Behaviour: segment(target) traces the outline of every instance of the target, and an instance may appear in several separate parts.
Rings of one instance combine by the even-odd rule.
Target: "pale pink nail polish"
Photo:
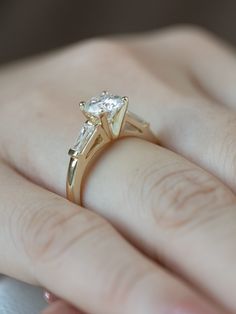
[[[44,292],[44,298],[47,303],[50,304],[58,300],[58,299],[55,295],[50,292],[46,290]]]

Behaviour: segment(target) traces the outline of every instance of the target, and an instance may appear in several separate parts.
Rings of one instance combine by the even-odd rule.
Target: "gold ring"
[[[82,186],[84,177],[89,165],[100,152],[109,144],[118,138],[127,137],[137,137],[142,138],[148,141],[156,143],[157,139],[151,131],[148,123],[143,120],[135,114],[128,111],[128,97],[122,97],[110,94],[106,91],[97,97],[94,97],[90,100],[86,102],[80,102],[80,108],[87,119],[82,128],[75,144],[69,151],[70,159],[68,170],[66,192],[67,190],[67,198],[71,201],[79,205],[82,205]]]

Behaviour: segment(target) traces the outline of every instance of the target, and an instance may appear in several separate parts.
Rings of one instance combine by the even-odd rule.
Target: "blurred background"
[[[236,44],[236,0],[124,0],[55,0],[41,0],[37,1],[29,0],[0,0],[0,64],[13,60],[52,49],[86,38],[108,34],[130,32],[136,32],[154,29],[175,24],[186,23],[193,23],[207,28],[233,44]]]

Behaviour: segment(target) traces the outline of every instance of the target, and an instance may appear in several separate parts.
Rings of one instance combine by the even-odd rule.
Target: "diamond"
[[[92,117],[99,118],[103,112],[108,114],[108,122],[112,122],[113,119],[116,114],[125,104],[124,100],[122,97],[108,93],[109,92],[103,92],[102,94],[96,97],[94,97],[90,100],[84,103],[84,111],[90,116],[94,116]]]
[[[95,129],[95,125],[92,124],[88,121],[86,121],[83,126],[81,130],[77,140],[73,148],[73,149],[79,153],[81,153],[85,147],[88,141],[92,135]]]

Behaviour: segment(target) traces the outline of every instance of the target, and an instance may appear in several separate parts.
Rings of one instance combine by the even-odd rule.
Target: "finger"
[[[166,147],[183,155],[211,172],[236,191],[236,185],[234,174],[236,170],[234,154],[236,127],[236,118],[235,114],[213,104],[201,97],[180,94],[155,76],[131,53],[124,47],[114,43],[95,41],[66,51],[38,61],[33,65],[29,63],[8,69],[0,75],[1,90],[0,126],[1,140],[0,153],[4,159],[8,160],[22,171],[38,182],[49,188],[54,188],[54,179],[56,175],[61,187],[59,193],[64,194],[64,184],[67,168],[67,159],[66,152],[83,119],[81,115],[77,115],[74,105],[78,100],[78,94],[81,99],[86,99],[107,87],[109,90],[130,96],[130,109],[151,123],[152,128],[161,143]],[[45,161],[42,151],[49,152],[47,156],[48,164],[53,163],[52,169],[45,175],[41,170],[45,165]],[[4,117],[8,117],[15,127],[9,129],[9,124]],[[78,80],[83,82],[83,88],[77,84]],[[66,68],[68,73],[66,78],[63,74]],[[104,73],[104,68],[110,68],[109,72]],[[21,126],[27,124],[27,129]],[[117,62],[112,62],[115,57]],[[15,154],[16,149],[20,154]],[[33,166],[37,161],[37,167]],[[24,76],[24,80],[19,79]],[[29,162],[25,162],[26,157]]]
[[[63,301],[57,301],[48,307],[42,314],[82,314],[82,312],[77,310]]]
[[[169,86],[171,90],[185,97],[199,97],[201,94],[199,88],[192,79],[191,73],[179,55],[175,53],[175,34],[181,32],[173,28],[165,30],[149,32],[142,34],[137,34],[134,36],[126,35],[120,36],[117,40],[121,45],[125,45],[132,54],[137,58],[154,77],[163,84]]]
[[[182,282],[147,259],[123,239],[104,219],[89,211],[73,204],[50,192],[44,190],[26,180],[7,167],[2,165],[0,169],[1,184],[0,195],[1,200],[0,211],[1,218],[0,239],[0,249],[2,253],[0,261],[0,272],[36,284],[46,287],[56,295],[88,313],[101,314],[114,312],[123,314],[139,313],[173,313],[180,311],[197,314],[211,313],[211,309],[202,298],[192,291]]]
[[[201,88],[211,97],[220,103],[228,106],[231,108],[236,109],[236,94],[235,90],[236,72],[236,54],[232,47],[223,42],[211,33],[199,28],[189,28],[175,33],[176,38],[175,47],[175,55],[179,62],[185,66],[197,82],[200,88]]]
[[[170,89],[164,84],[157,80],[130,55],[126,55],[126,51],[116,46],[100,43],[98,47],[94,44],[86,48],[82,55],[82,61],[76,60],[80,70],[78,74],[72,73],[70,77],[71,81],[81,80],[88,89],[80,93],[84,95],[91,90],[103,89],[102,85],[110,86],[110,90],[125,89],[129,90],[132,96],[131,109],[152,123],[153,128],[160,140],[170,147],[182,151],[193,159],[197,160],[207,168],[210,154],[209,143],[213,142],[219,149],[218,139],[214,142],[213,133],[214,117],[221,123],[222,113],[210,111],[210,107],[191,103],[192,99],[184,99]],[[95,204],[89,202],[90,207],[103,213],[132,238],[143,244],[143,249],[147,248],[157,256],[161,255],[162,261],[167,260],[172,269],[178,260],[178,270],[227,306],[235,307],[232,295],[232,289],[223,289],[225,284],[229,288],[227,279],[234,285],[234,276],[222,276],[221,265],[228,269],[234,269],[234,259],[231,255],[234,236],[230,237],[228,233],[234,235],[233,217],[234,208],[227,205],[232,201],[232,194],[221,185],[213,190],[206,199],[213,207],[208,211],[199,205],[204,219],[209,220],[209,224],[203,224],[204,230],[198,228],[192,234],[191,242],[181,238],[177,247],[167,248],[166,231],[156,227],[155,218],[151,224],[149,219],[144,227],[142,217],[135,211],[137,196],[132,198],[130,203],[123,203],[123,195],[119,193],[115,202],[114,191],[119,191],[124,182],[117,180],[117,185],[111,190],[110,194],[105,193],[106,185],[113,186],[110,182],[105,180],[101,175],[99,180],[104,181],[104,196]],[[28,96],[1,109],[3,116],[7,116],[14,122],[18,132],[18,141],[15,140],[14,132],[4,121],[0,125],[3,136],[3,144],[5,148],[2,152],[3,156],[25,175],[51,189],[65,195],[65,182],[68,160],[65,153],[71,140],[81,121],[81,116],[75,116],[74,111],[69,105],[72,101],[70,94],[75,95],[75,87],[67,86],[57,71],[60,66],[54,67],[58,62],[64,66],[67,59],[71,61],[74,56],[69,54],[51,64],[47,64],[47,68],[52,67],[56,72],[56,78],[60,77],[59,82],[54,78],[54,93],[29,94],[25,86],[23,90]],[[147,159],[145,149],[151,152],[150,161],[159,160],[156,152],[148,146],[146,149],[140,147],[140,151],[134,148],[134,155],[127,151],[120,161],[120,167],[126,161],[132,160],[132,164],[127,163],[130,167],[131,179],[136,169],[143,169],[142,161]],[[211,225],[211,219],[205,218],[214,213],[214,202],[209,201],[221,190],[225,198],[225,204],[218,195],[215,199],[223,202],[217,208],[228,207],[230,213],[221,219],[221,214],[216,220],[220,222],[215,224],[212,219],[213,229]],[[198,250],[194,251],[191,259],[185,260],[182,252],[186,249],[191,249],[196,240]],[[223,162],[209,163],[209,167],[219,173],[223,172]],[[119,167],[106,168],[104,163],[104,169],[112,174],[123,174],[122,178],[126,180],[125,175]],[[195,191],[200,184],[193,184],[186,192],[192,202],[190,208],[194,208],[195,201],[191,196],[191,190]],[[214,242],[216,238],[227,239],[229,244],[215,247]],[[188,180],[183,174],[183,186],[188,185],[189,180],[195,182],[195,169]],[[169,153],[159,156],[165,160],[169,160],[168,154],[175,164],[176,155]],[[154,188],[151,200],[156,196],[155,202],[158,209],[160,196]],[[219,185],[201,173],[199,173],[200,182],[212,182]],[[213,248],[212,262],[215,266],[210,269],[207,252],[211,252]],[[172,197],[170,211],[183,213],[175,208],[175,202]],[[201,202],[204,192],[199,188],[196,193]],[[110,69],[112,77],[104,73],[104,66]],[[198,260],[201,260],[203,273],[199,274]],[[207,279],[209,275],[217,280],[217,285]],[[105,65],[98,62],[105,53]],[[90,189],[95,195],[100,188]],[[44,63],[40,67],[40,71],[46,71]],[[125,77],[121,74],[129,70],[129,75]],[[176,172],[180,172],[180,182],[182,179],[182,168]],[[153,212],[150,208],[147,201],[147,212]],[[114,66],[113,58],[115,54],[117,62]],[[135,164],[138,155],[142,160]],[[183,190],[179,196],[185,199]],[[27,129],[20,127],[27,123]],[[201,246],[203,237],[205,246]],[[225,224],[230,226],[225,231]],[[156,177],[157,181],[159,177],[157,170]],[[199,113],[197,117],[193,117],[195,113]],[[142,225],[143,233],[139,232]],[[205,155],[201,153],[205,148]],[[125,210],[120,211],[123,205]],[[86,63],[86,57],[90,62]],[[114,173],[109,169],[115,169]],[[141,186],[144,181],[140,180]],[[147,99],[149,103],[145,106]],[[115,153],[114,158],[118,160]],[[145,205],[144,201],[139,203]]]
[[[49,307],[42,313],[44,314],[49,312],[50,313],[63,313],[66,311],[70,311],[68,312],[72,314],[75,313],[82,314],[81,310],[79,313],[74,307],[73,307],[66,303],[65,301],[61,300],[56,296],[50,292],[46,290],[44,292],[44,297],[45,301],[49,304]]]
[[[91,194],[86,199],[88,206],[100,212],[112,221],[138,244],[142,243],[142,248],[152,252],[153,256],[158,256],[172,267],[177,264],[179,269],[173,269],[182,273],[212,295],[227,305],[229,304],[233,307],[231,294],[233,290],[224,288],[230,283],[231,288],[235,282],[234,275],[220,272],[222,265],[227,269],[233,269],[235,264],[234,257],[229,258],[234,241],[234,208],[228,206],[228,201],[232,199],[232,195],[222,186],[218,186],[217,182],[188,165],[190,172],[189,178],[185,176],[185,163],[187,162],[165,150],[156,151],[157,147],[143,142],[141,146],[135,142],[134,146],[130,145],[114,150],[114,154],[107,160],[103,157],[104,164],[100,173],[93,173],[95,182],[89,190]],[[137,177],[137,184],[129,184],[138,168],[142,172],[143,167],[143,173],[149,172],[152,180],[158,180],[163,176],[174,180],[173,184],[179,180],[183,186],[180,190],[179,198],[190,202],[185,204],[186,211],[180,211],[177,198],[175,203],[174,199],[178,194],[170,195],[170,205],[168,201],[168,193],[165,194],[164,203],[160,203],[161,196],[158,192],[159,188],[158,183],[146,199],[140,192],[145,183]],[[170,213],[170,224],[182,225],[191,226],[191,214],[199,223],[198,229],[194,228],[191,235],[191,227],[188,236],[180,238],[178,242],[172,240],[173,234],[160,227],[158,219],[152,216],[155,198],[157,209],[164,213]],[[45,166],[39,169],[36,161],[34,165],[35,173],[40,173],[41,177],[50,177],[55,190],[62,190],[61,181],[56,179],[62,175],[58,172],[53,180],[54,168]],[[215,238],[228,239],[227,245],[222,241],[222,246],[213,246]],[[174,214],[179,212],[181,217],[176,216],[176,222],[172,222],[171,210]],[[195,206],[201,208],[201,215],[194,214]],[[219,210],[224,207],[228,208],[229,214],[222,210],[222,215],[219,214]],[[185,251],[191,252],[191,258],[185,259]],[[59,168],[61,166],[54,163],[60,162],[59,158],[53,163],[49,164]],[[201,220],[209,220],[209,224],[204,223],[201,230]],[[121,191],[129,191],[130,195],[123,195]],[[147,218],[143,219],[142,212],[147,213]],[[219,196],[223,188],[223,201]],[[200,204],[196,205],[195,193]],[[172,159],[173,167],[167,167]],[[214,281],[209,281],[209,277],[215,277]],[[144,161],[148,162],[147,168],[144,167]],[[215,204],[214,199],[223,204]],[[209,259],[207,252],[211,252],[211,258]],[[207,186],[200,187],[205,181]],[[116,169],[112,174],[109,169]],[[216,217],[211,222],[210,216]],[[167,173],[160,171],[166,168]],[[207,191],[211,191],[206,199]],[[99,195],[107,195],[101,199]],[[150,182],[146,190],[149,191]],[[115,165],[110,161],[114,159]],[[134,187],[133,192],[129,186]],[[176,179],[173,175],[177,172]],[[61,152],[56,156],[62,156]],[[88,202],[91,198],[94,202]],[[190,210],[188,214],[188,206],[190,206]],[[113,174],[116,179],[114,183]],[[153,168],[153,175],[150,174]],[[141,195],[142,199],[136,196]],[[204,210],[205,205],[209,206]],[[215,213],[215,208],[219,209]],[[126,173],[130,174],[127,178]],[[180,228],[180,234],[183,229]]]
[[[235,207],[228,205],[235,202],[234,196],[217,181],[176,155],[145,142],[138,143],[131,138],[132,143],[126,144],[127,140],[113,145],[112,149],[113,153],[106,158],[103,154],[101,167],[97,164],[95,169],[91,172],[91,181],[85,190],[85,205],[101,213],[108,218],[139,246],[154,257],[158,257],[175,271],[184,275],[213,297],[228,306],[234,307],[232,295],[232,288],[236,281],[234,274],[220,271],[222,267],[226,269],[234,269],[235,261],[234,256],[230,257],[235,237],[234,226]],[[214,246],[215,239],[221,239],[223,245]],[[188,252],[190,256],[186,259],[184,252]],[[61,184],[55,179],[54,186]],[[157,183],[163,181],[162,185]],[[214,281],[208,279],[213,277]],[[114,169],[112,173],[109,169]]]
[[[102,156],[92,169],[86,183],[84,191],[84,204],[105,216],[135,243],[139,247],[153,258],[159,260],[171,269],[186,278],[200,289],[235,313],[236,305],[234,295],[236,287],[236,275],[235,268],[236,258],[234,249],[236,236],[235,222],[236,218],[236,200],[235,195],[214,177],[177,155],[167,150],[157,146],[140,140],[128,139],[113,144],[112,148]]]
[[[57,89],[58,95],[48,96],[46,92],[29,94],[25,86],[23,90],[28,96],[11,104],[1,107],[2,117],[7,116],[14,124],[17,131],[17,141],[13,130],[2,118],[1,129],[3,150],[2,155],[25,175],[51,189],[64,195],[65,191],[65,182],[68,160],[66,154],[69,144],[82,119],[74,115],[74,110],[70,109],[71,96],[67,98],[69,91],[74,95],[73,88],[66,87],[63,99],[62,82],[55,79],[55,85],[62,87]],[[225,284],[229,288],[228,281],[234,286],[235,278],[229,275],[223,276],[220,266],[224,265],[225,269],[234,269],[234,259],[231,255],[232,245],[234,237],[226,236],[224,232],[234,234],[234,228],[231,213],[220,219],[219,227],[217,223],[212,230],[207,223],[203,231],[199,228],[193,234],[191,243],[182,238],[177,246],[178,250],[174,247],[167,246],[166,233],[160,228],[156,228],[155,219],[151,227],[148,219],[144,227],[142,217],[134,211],[136,197],[131,198],[131,203],[122,203],[123,195],[115,201],[114,191],[119,191],[124,182],[117,180],[117,184],[109,194],[105,193],[106,198],[101,199],[95,204],[88,204],[95,210],[101,210],[104,215],[111,219],[132,238],[156,255],[160,255],[163,261],[167,259],[170,266],[178,262],[178,270],[227,306],[235,307],[232,295],[232,289],[223,289]],[[168,145],[175,144],[180,148],[184,147],[191,157],[196,155],[201,161],[207,162],[206,154],[202,156],[202,147],[208,149],[210,138],[206,137],[211,132],[203,132],[204,138],[198,131],[204,131],[204,125],[194,124],[189,117],[199,110],[197,119],[201,122],[202,114],[201,109],[185,105],[183,109],[183,99],[174,94],[167,86],[156,80],[129,56],[123,51],[105,44],[105,50],[103,45],[96,51],[95,46],[86,48],[80,66],[80,71],[83,75],[84,84],[91,79],[91,86],[110,84],[117,85],[121,89],[125,87],[131,91],[134,99],[131,103],[137,104],[133,111],[138,113],[154,125],[158,137]],[[99,53],[107,53],[106,63],[110,54],[116,53],[116,58],[120,60],[118,68],[112,64],[111,68],[116,74],[117,82],[101,75],[104,71],[104,64],[101,70],[98,61]],[[126,158],[122,157],[120,165],[124,164],[124,160],[132,160],[132,164],[126,163],[131,167],[129,173],[135,173],[134,169],[142,169],[143,165],[135,163],[136,155],[145,160],[145,147],[133,155],[126,152]],[[89,57],[91,67],[97,69],[96,73],[87,74],[83,66],[86,57]],[[131,78],[123,78],[121,74],[124,70],[121,65],[125,66],[135,77],[135,84],[130,83]],[[187,260],[183,257],[183,251],[192,247],[194,243],[198,249],[192,253],[192,258]],[[217,247],[213,245],[215,238],[227,239],[229,244]],[[213,267],[209,269],[209,264],[207,252],[211,252],[214,248],[212,259]],[[157,153],[148,146],[147,150],[151,152],[153,162],[158,158]],[[119,167],[107,167],[106,170],[115,169],[114,175],[123,173]],[[192,149],[189,154],[189,147],[196,143],[195,148],[201,147],[197,152]],[[176,213],[175,204],[173,200],[169,209]],[[143,106],[147,98],[150,102],[148,110]],[[104,192],[106,188],[105,183],[111,187],[110,182],[100,178],[104,183]],[[189,193],[196,190],[196,185],[190,186]],[[196,195],[201,199],[203,192],[197,191]],[[95,51],[98,55],[93,59],[90,54]],[[231,194],[225,198],[227,207],[228,199],[232,198]],[[214,282],[208,280],[209,276],[216,278]],[[57,71],[59,67],[55,68],[56,60],[51,67]],[[42,64],[39,71],[47,71]],[[195,262],[201,260],[202,269]],[[189,180],[195,182],[194,173]],[[193,209],[195,200],[190,197]],[[186,135],[186,129],[182,127],[187,127],[190,134]],[[200,206],[203,211],[203,218],[207,212]],[[204,237],[205,247],[200,240]],[[183,182],[189,181],[183,175]],[[145,90],[139,86],[149,86]],[[208,121],[203,108],[204,118]],[[165,154],[163,160],[169,160]],[[38,84],[36,79],[33,79],[34,84]],[[153,212],[148,207],[146,212]],[[97,195],[95,187],[92,192]],[[156,181],[160,177],[156,173]],[[208,212],[212,214],[214,207]],[[208,227],[212,231],[208,235]],[[55,77],[61,77],[57,72]],[[139,233],[141,225],[143,232]],[[119,210],[123,205],[124,211]],[[224,169],[216,164],[217,168]],[[158,196],[156,202],[158,209]],[[36,75],[32,69],[32,75]],[[137,83],[137,77],[141,79]],[[27,128],[21,128],[27,124]],[[176,156],[170,158],[175,160]],[[182,197],[184,191],[179,195]],[[213,197],[211,192],[209,198]],[[115,154],[114,159],[118,160]],[[144,206],[145,202],[140,201]],[[103,80],[98,78],[103,76]],[[159,100],[157,101],[157,91]],[[68,103],[67,107],[63,103]],[[101,184],[97,180],[97,185]],[[221,208],[218,204],[216,208]],[[229,228],[225,228],[229,223]],[[151,199],[155,197],[154,193]]]
[[[228,106],[234,109],[236,108],[236,95],[234,83],[236,79],[236,58],[235,51],[225,43],[211,33],[201,28],[192,26],[181,26],[172,28],[158,32],[149,32],[146,36],[140,35],[134,37],[126,36],[122,37],[120,42],[125,42],[129,47],[134,48],[136,53],[142,60],[159,78],[163,78],[169,85],[176,88],[180,91],[188,94],[195,95],[197,91],[208,97]]]
[[[160,141],[165,146],[185,156],[217,176],[236,192],[236,183],[234,178],[235,166],[236,114],[224,107],[218,107],[219,102],[225,104],[229,107],[235,109],[236,97],[234,83],[236,76],[236,61],[235,54],[211,35],[198,28],[184,28],[180,27],[158,33],[154,32],[146,36],[129,37],[122,39],[146,65],[161,80],[163,76],[168,86],[163,86],[162,82],[158,82],[158,97],[155,105],[149,105],[151,122]],[[143,105],[141,115],[145,115],[146,109]]]

